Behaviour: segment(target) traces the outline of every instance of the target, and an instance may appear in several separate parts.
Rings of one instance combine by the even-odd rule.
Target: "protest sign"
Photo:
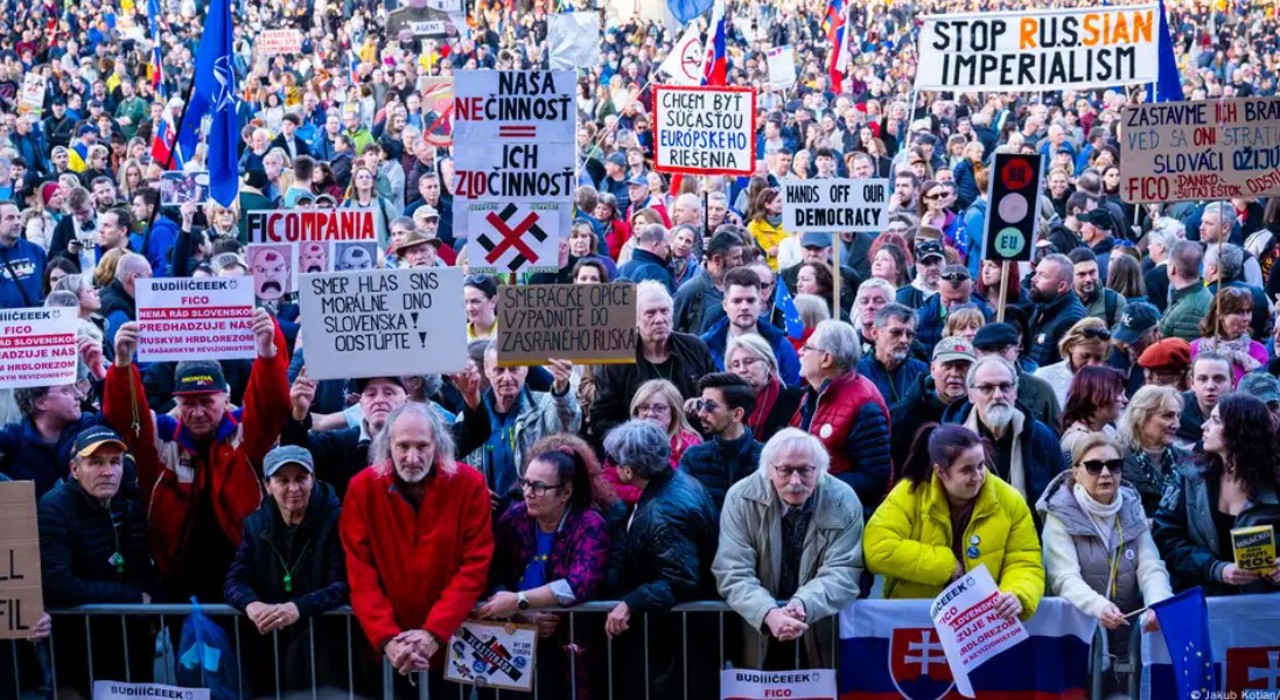
[[[835,700],[837,696],[836,671],[820,669],[773,672],[742,669],[726,669],[721,671],[721,686],[720,697],[724,700],[774,700],[788,698],[810,700]]]
[[[284,54],[302,54],[303,37],[301,31],[294,29],[273,29],[263,31],[258,33],[254,43],[263,56],[274,56]]]
[[[518,625],[513,623],[469,621],[464,622],[450,639],[447,655],[445,678],[458,683],[508,690],[532,691],[536,653],[536,627],[532,625]]]
[[[246,259],[253,282],[254,297],[260,301],[275,301],[297,290],[294,260],[298,258],[298,244],[286,243],[276,244],[251,244],[247,246]]]
[[[423,77],[418,80],[419,89],[425,114],[424,118],[423,137],[430,145],[438,147],[448,147],[452,145],[453,77]],[[434,114],[428,122],[424,120]]]
[[[302,274],[299,287],[299,302],[308,376],[317,379],[359,378],[377,376],[398,376],[456,372],[464,368],[468,359],[466,352],[466,324],[463,295],[463,270],[449,267]]]
[[[334,270],[339,271],[368,270],[377,267],[377,248],[375,242],[347,241],[345,242],[332,242],[331,258],[334,262]]]
[[[378,240],[378,223],[373,210],[363,209],[299,209],[295,210],[260,210],[248,212],[246,216],[247,223],[248,243],[292,243],[304,241],[319,241]]]
[[[414,36],[441,37],[458,34],[457,24],[462,18],[456,13],[452,13],[421,0],[409,0],[408,4],[401,5],[387,14],[385,24],[388,39],[396,40]]]
[[[694,87],[655,85],[655,171],[671,173],[751,175],[755,166],[755,117],[756,93],[752,88],[710,87]]]
[[[783,91],[790,89],[795,83],[797,79],[797,72],[795,62],[795,52],[793,47],[789,45],[770,49],[766,54],[769,76],[770,90]]]
[[[686,28],[661,65],[660,70],[667,75],[666,84],[681,86],[695,86],[701,82],[704,54],[701,39],[701,22],[693,22]]]
[[[46,78],[37,71],[31,71],[24,75],[22,88],[18,104],[18,114],[30,114],[36,117],[41,116],[46,92]]]
[[[25,639],[30,637],[43,613],[42,585],[35,490],[33,481],[0,482],[0,639]]]
[[[137,700],[141,698],[160,700],[210,700],[210,690],[205,688],[189,688],[149,683],[126,683],[114,681],[95,681],[93,689],[93,700]]]
[[[471,230],[465,246],[465,253],[469,271],[475,274],[489,274],[521,272],[556,272],[559,268],[558,258],[560,231],[570,224],[571,207],[567,212],[559,203],[541,204],[506,204],[482,202],[466,204],[463,210]],[[455,199],[455,216],[460,211]]]
[[[548,284],[541,285],[501,286],[498,293],[498,357],[500,366],[543,365],[551,358],[593,364],[630,364],[636,362],[636,302],[633,284]]]
[[[71,384],[76,381],[78,360],[76,347],[78,318],[74,307],[51,307],[4,310],[0,310],[0,388],[10,389]]]
[[[843,232],[880,232],[887,221],[888,198],[892,187],[887,179],[819,179],[799,181],[784,180],[780,183],[783,200],[783,229],[791,233],[816,232],[832,233]]]
[[[1159,16],[1156,4],[1137,6],[1031,10],[923,16],[918,47],[920,57],[915,80],[916,90],[1024,92],[1055,91],[1151,83],[1157,81]]]
[[[1280,97],[1257,97],[1195,102],[1170,102],[1132,106],[1122,109],[1119,122],[1120,164],[1120,196],[1127,203],[1167,202],[1275,196],[1280,191]]]
[[[1008,619],[997,616],[994,611],[1000,593],[985,564],[970,571],[944,589],[933,601],[930,607],[930,613],[958,691],[966,697],[975,697],[968,676],[969,671],[977,668],[994,656],[1028,638],[1026,629],[1018,618]]]
[[[536,141],[540,143],[575,143],[576,129],[576,73],[572,71],[459,71],[454,74],[454,138],[463,141]]]
[[[178,206],[188,203],[202,204],[208,200],[210,188],[210,177],[208,171],[196,171],[192,172],[178,171],[169,171],[161,174],[159,184],[160,201],[162,205]]]
[[[191,359],[212,360],[251,359],[257,356],[253,328],[254,298],[253,278],[245,276],[210,278],[150,278],[137,280],[137,318],[139,325],[138,362],[168,362]]]

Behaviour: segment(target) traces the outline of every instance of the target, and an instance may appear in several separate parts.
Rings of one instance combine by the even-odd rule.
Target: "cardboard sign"
[[[0,482],[0,639],[26,639],[30,637],[44,611],[35,490],[33,481]]]
[[[985,565],[979,566],[945,588],[933,601],[930,607],[930,615],[939,636],[958,691],[967,697],[975,697],[967,672],[980,666],[994,656],[1028,638],[1028,633],[1019,619],[1008,620],[995,615],[994,608],[1000,592]]]
[[[305,274],[300,277],[299,298],[308,377],[329,379],[416,375],[457,372],[466,366],[466,324],[463,294],[463,269],[444,267]]]
[[[1241,197],[1268,197],[1280,194],[1280,130],[1275,125],[1280,119],[1280,97],[1260,97],[1193,102],[1170,102],[1122,108],[1119,124],[1120,162],[1120,195],[1126,203],[1214,200]]]
[[[378,223],[373,210],[365,209],[301,209],[297,210],[272,210],[250,211],[247,216],[248,243],[292,243],[304,241],[329,241],[378,240]]]
[[[738,669],[721,670],[721,688],[720,699],[725,700],[774,700],[791,698],[809,700],[835,700],[837,696],[837,679],[835,670],[819,669],[773,672]]]
[[[576,143],[576,71],[507,71],[477,70],[473,71],[457,71],[454,75],[454,139],[461,141],[481,142],[488,141],[535,141],[541,143]]]
[[[1024,92],[1074,90],[1157,82],[1158,62],[1159,13],[1155,4],[1141,6],[989,12],[980,14],[931,15],[923,17],[918,46],[920,58],[914,83],[917,90]]]
[[[77,309],[68,307],[0,310],[0,388],[8,389],[72,384],[76,381],[78,360],[76,348],[78,318]]]
[[[248,276],[211,278],[146,278],[137,281],[137,319],[139,323],[138,362],[169,362],[192,359],[210,360],[253,359],[257,354],[253,330],[254,298],[253,278]]]
[[[789,89],[796,83],[797,77],[794,47],[789,46],[776,47],[769,50],[766,55],[769,77],[770,89],[777,91],[784,91]]]
[[[298,29],[274,29],[260,32],[255,37],[254,44],[261,51],[261,55],[270,56],[285,54],[302,54],[303,35]]]
[[[426,113],[434,112],[435,116],[433,120],[424,124],[423,137],[429,144],[438,147],[448,147],[452,145],[453,81],[452,77],[426,77],[418,79],[423,108]]]
[[[46,91],[46,80],[39,72],[31,71],[24,75],[22,87],[18,103],[18,114],[31,114],[38,117],[42,114]]]
[[[159,182],[160,204],[168,206],[178,206],[188,203],[202,204],[208,200],[210,189],[210,177],[207,171],[186,172],[182,171],[168,171],[161,174]]]
[[[189,688],[149,683],[126,683],[114,681],[95,681],[93,689],[93,700],[137,700],[144,697],[150,700],[210,700],[210,690],[202,688]]]
[[[636,357],[636,311],[635,286],[628,284],[542,284],[538,285],[500,286],[498,293],[498,357],[500,366],[543,365],[550,359],[571,360],[578,363],[633,364]]]
[[[800,181],[784,181],[780,183],[783,200],[783,229],[791,233],[816,232],[832,233],[843,232],[880,232],[887,221],[888,198],[891,191],[890,182],[886,179],[855,180],[851,179],[815,179]]]
[[[671,173],[751,175],[755,166],[755,119],[756,93],[752,88],[711,87],[686,87],[655,84],[655,171]]]
[[[457,683],[508,690],[532,691],[536,652],[536,627],[532,625],[519,625],[511,623],[473,621],[468,619],[450,639],[446,662],[445,678]]]

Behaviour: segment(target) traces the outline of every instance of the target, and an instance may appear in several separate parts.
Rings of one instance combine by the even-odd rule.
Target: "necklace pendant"
[[[292,574],[286,573],[283,578],[283,582],[285,593],[292,593]]]

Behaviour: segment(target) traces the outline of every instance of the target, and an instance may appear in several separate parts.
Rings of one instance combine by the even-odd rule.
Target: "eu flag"
[[[211,0],[196,58],[195,81],[177,142],[184,156],[194,154],[199,138],[200,126],[206,116],[211,119],[207,137],[208,151],[207,164],[210,175],[210,193],[212,198],[224,206],[231,206],[238,194],[238,168],[236,155],[239,138],[236,110],[236,78],[233,60],[233,28],[230,0]]]
[[[1185,99],[1174,53],[1171,35],[1166,13],[1164,0],[1159,0],[1158,53],[1158,74],[1156,83],[1148,87],[1148,102],[1160,102],[1181,101]]]
[[[785,330],[788,337],[798,339],[802,337],[805,329],[803,322],[788,288],[781,278],[777,278],[775,285],[775,291],[774,304],[775,308],[782,311],[785,323]]]
[[[1149,606],[1158,619],[1172,663],[1180,700],[1187,700],[1191,698],[1206,698],[1218,688],[1214,673],[1213,656],[1210,644],[1207,607],[1202,588],[1196,587]]]

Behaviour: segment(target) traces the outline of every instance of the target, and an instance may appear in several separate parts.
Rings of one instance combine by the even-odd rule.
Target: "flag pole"
[[[187,114],[196,79],[194,73],[186,89],[183,101],[183,106],[173,130],[173,138],[172,145],[169,149],[166,161],[163,168],[167,171],[172,169],[174,160],[174,154],[180,147],[179,139]],[[158,217],[162,205],[158,196],[147,224],[147,230],[149,231]],[[164,110],[168,113],[168,105],[166,104]]]

